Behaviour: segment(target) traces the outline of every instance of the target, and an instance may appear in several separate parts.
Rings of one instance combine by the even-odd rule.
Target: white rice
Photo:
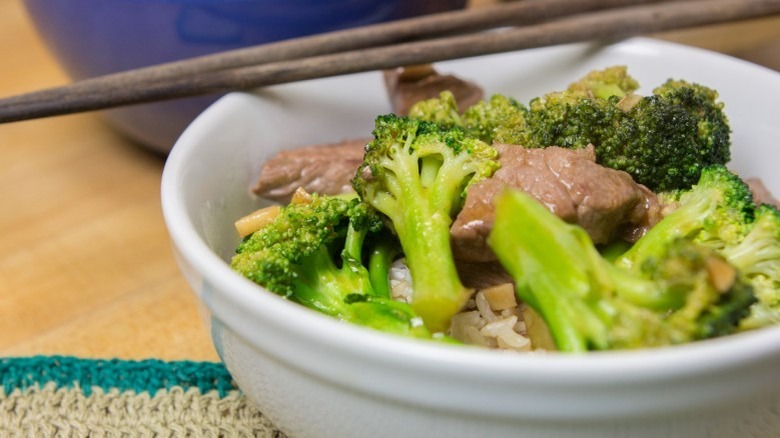
[[[522,315],[522,308],[523,304],[519,303],[514,307],[498,311],[491,309],[489,302],[481,290],[477,290],[461,312],[453,316],[449,331],[447,335],[466,344],[475,345],[493,349],[520,351],[532,351],[532,345],[526,334],[526,328]],[[412,291],[411,274],[402,259],[395,262],[391,268],[390,275],[391,292],[392,298],[399,301],[410,302]]]
[[[412,290],[411,286],[412,282],[410,272],[405,264],[403,259],[398,259],[391,265],[390,274],[391,297],[395,300],[410,303]]]

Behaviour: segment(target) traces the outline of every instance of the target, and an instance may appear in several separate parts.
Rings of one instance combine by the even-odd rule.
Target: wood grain
[[[91,113],[0,125],[0,356],[43,354],[62,354],[88,357],[137,359],[142,358],[217,360],[197,305],[173,259],[159,204],[159,182],[164,159],[141,148],[110,130],[97,114]],[[19,0],[0,1],[0,55],[4,61],[0,77],[0,96],[67,83],[67,79],[36,36]],[[720,50],[780,70],[780,19],[763,19],[744,23],[656,35],[664,39]],[[495,0],[474,0],[481,5]]]
[[[217,359],[194,299],[173,260],[159,204],[159,185],[164,159],[141,148],[115,133],[96,114],[87,114],[0,126],[0,355],[64,354],[109,358]],[[19,0],[0,2],[0,52],[4,60],[0,90],[4,94],[68,81],[32,29]]]

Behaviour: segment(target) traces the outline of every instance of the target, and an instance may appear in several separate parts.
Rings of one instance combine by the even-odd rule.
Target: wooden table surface
[[[90,113],[0,125],[0,356],[43,355],[73,355],[83,357],[139,359],[144,358],[217,360],[202,322],[199,308],[174,261],[161,213],[159,187],[164,158],[149,152],[112,131],[95,113]],[[0,5],[0,89],[0,96],[66,83],[67,79],[32,28],[19,0],[4,0]],[[728,53],[780,70],[780,18],[771,18],[736,24],[669,33],[659,37]]]

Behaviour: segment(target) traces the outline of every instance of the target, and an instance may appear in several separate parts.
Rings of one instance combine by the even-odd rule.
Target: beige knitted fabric
[[[53,383],[48,383],[42,387],[34,386],[23,390],[14,389],[7,395],[0,385],[0,436],[5,437],[254,437],[278,438],[285,436],[243,396],[236,390],[221,398],[215,390],[203,394],[196,388],[189,388],[186,392],[180,387],[158,391],[152,396],[146,392],[138,393],[113,389],[107,392],[98,387],[92,387],[89,397],[78,387],[68,388],[58,387]]]

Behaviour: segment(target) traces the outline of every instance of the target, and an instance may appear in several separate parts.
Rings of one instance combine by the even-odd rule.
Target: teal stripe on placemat
[[[186,389],[196,387],[203,393],[214,390],[223,398],[228,392],[237,389],[230,375],[222,364],[210,362],[178,361],[166,361],[151,359],[132,361],[114,359],[108,360],[79,358],[63,356],[32,356],[34,357],[0,358],[0,378],[6,395],[15,389],[23,390],[30,387],[39,386],[52,382],[59,387],[80,387],[86,396],[90,395],[92,387],[99,387],[106,391],[115,388],[121,391],[133,390],[137,393],[147,392],[153,396],[158,390],[179,387]]]
[[[235,385],[225,368],[220,363],[208,362],[147,360],[91,359],[61,356],[0,357],[0,436],[69,436],[201,436],[206,437],[248,436],[262,438],[280,438],[285,436]]]

